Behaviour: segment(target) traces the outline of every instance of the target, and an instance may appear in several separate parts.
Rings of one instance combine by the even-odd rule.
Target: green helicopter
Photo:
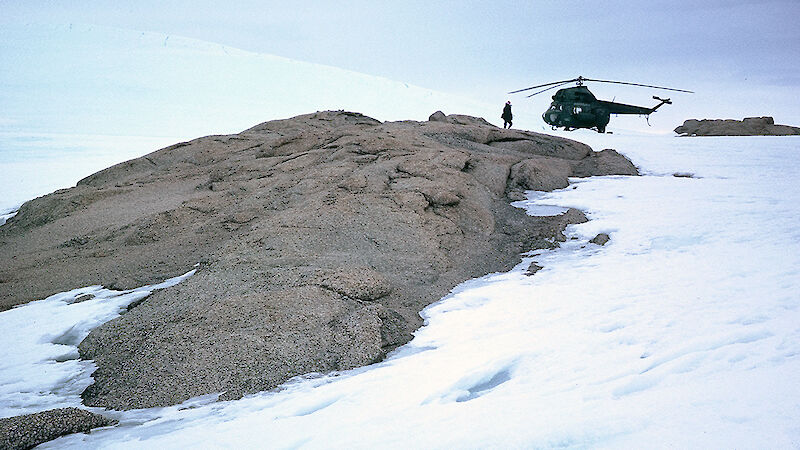
[[[554,128],[552,129],[562,128],[567,131],[582,128],[593,129],[600,133],[604,133],[609,122],[611,114],[632,114],[648,116],[664,104],[672,104],[671,100],[653,96],[653,98],[661,102],[652,108],[624,104],[611,101],[598,100],[583,83],[588,81],[638,86],[673,91],[692,93],[692,91],[643,84],[606,80],[590,79],[580,76],[574,79],[552,82],[510,92],[510,94],[546,87],[547,88],[526,96],[530,97],[574,82],[576,86],[560,89],[552,97],[553,101],[550,106],[543,114],[543,120]]]

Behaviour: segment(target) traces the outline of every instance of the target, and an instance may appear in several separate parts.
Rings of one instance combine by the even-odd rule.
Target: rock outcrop
[[[746,118],[741,121],[729,119],[724,120],[720,119],[705,119],[701,120],[691,119],[685,121],[683,125],[677,127],[674,131],[679,134],[687,136],[747,136],[770,135],[778,136],[789,135],[800,135],[800,128],[783,125],[776,125],[772,117],[764,116],[766,117],[756,117]]]
[[[68,434],[79,433],[86,433],[95,428],[113,425],[115,421],[86,410],[71,407],[44,411],[37,413],[7,418],[0,418],[0,448],[10,450],[20,450],[32,448],[40,444]]]
[[[124,409],[174,404],[204,393],[223,392],[223,400],[269,389],[298,374],[342,370],[375,362],[409,339],[422,322],[418,312],[464,280],[514,267],[523,251],[554,246],[568,223],[586,219],[576,209],[557,217],[531,217],[508,203],[527,189],[553,189],[566,186],[570,176],[637,173],[631,162],[611,149],[596,153],[582,143],[529,132],[499,129],[476,117],[438,114],[431,121],[383,123],[357,113],[326,111],[262,124],[235,135],[205,137],[172,146],[107,169],[81,180],[77,186],[30,201],[0,230],[0,303],[4,308],[80,286],[96,284],[122,289],[153,283],[185,272],[199,262],[198,273],[178,285],[155,293],[117,319],[97,328],[80,344],[81,356],[96,361],[95,382],[83,393],[85,404]]]

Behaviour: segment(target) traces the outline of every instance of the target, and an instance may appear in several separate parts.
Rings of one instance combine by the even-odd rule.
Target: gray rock
[[[447,121],[446,116],[442,111],[437,111],[430,115],[428,120],[431,121],[445,122]]]
[[[67,434],[80,433],[88,433],[91,429],[101,427],[113,425],[116,421],[82,409],[71,407],[49,410],[37,413],[5,418],[0,418],[0,448],[9,450],[28,449]]]
[[[90,293],[86,293],[80,295],[76,297],[73,303],[79,303],[90,300],[96,297],[95,296],[95,295]]]
[[[600,233],[592,239],[589,241],[592,243],[603,246],[607,243],[610,239],[609,235],[605,233]]]
[[[325,277],[321,282],[321,286],[332,290],[343,296],[364,301],[375,301],[388,295],[392,290],[389,280],[380,273],[369,268],[355,268],[341,269]]]
[[[493,147],[517,151],[523,153],[534,155],[558,158],[573,161],[580,161],[593,153],[589,146],[564,139],[555,139],[550,136],[526,131],[510,130],[501,133],[499,129],[487,136],[487,143]]]
[[[554,216],[554,220],[556,225],[552,230],[553,233],[557,241],[562,242],[566,242],[566,236],[562,233],[568,224],[578,224],[587,222],[588,220],[583,212],[574,208],[569,208],[566,212],[558,216]]]
[[[125,409],[175,404],[198,395],[221,391],[225,400],[272,388],[298,374],[344,370],[381,360],[389,351],[407,342],[422,323],[419,312],[464,280],[512,268],[526,250],[550,248],[563,239],[565,225],[587,219],[576,209],[556,217],[531,217],[508,202],[524,188],[550,189],[563,185],[564,177],[603,173],[609,166],[585,145],[561,138],[494,127],[479,118],[451,114],[443,121],[382,123],[357,113],[327,111],[261,124],[236,135],[205,137],[166,148],[93,174],[75,186],[26,203],[15,217],[0,228],[0,281],[0,304],[4,308],[80,286],[96,284],[122,289],[153,283],[180,274],[201,262],[199,272],[179,285],[156,292],[123,315],[95,329],[78,347],[82,357],[96,361],[95,381],[83,394],[85,404]],[[77,236],[79,245],[62,246]],[[616,152],[607,159],[626,160]]]
[[[571,174],[572,170],[569,162],[562,159],[550,157],[535,157],[520,162],[511,167],[509,181],[512,186],[524,190],[529,190],[550,191],[563,188],[569,185],[568,178]]]
[[[681,126],[677,127],[674,131],[679,134],[686,136],[745,136],[768,135],[800,135],[800,128],[783,125],[776,125],[773,118],[768,116],[756,117],[744,118],[742,121],[730,119],[705,119],[701,120],[691,119],[685,121]]]
[[[532,262],[529,266],[525,273],[525,275],[530,276],[532,276],[544,267],[540,266],[534,262]]]
[[[622,175],[631,176],[638,175],[638,171],[629,159],[612,149],[605,149],[599,152],[593,152],[586,157],[574,163],[571,176],[579,177],[583,177],[607,175]]]

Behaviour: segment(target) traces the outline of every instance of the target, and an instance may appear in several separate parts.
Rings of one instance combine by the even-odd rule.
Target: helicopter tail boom
[[[653,95],[653,98],[662,102],[651,108],[624,104],[599,100],[597,101],[602,104],[609,114],[614,114],[618,115],[623,114],[648,115],[652,113],[665,104],[672,104],[671,99],[663,99]]]
[[[660,107],[665,104],[672,104],[671,100],[669,98],[665,99],[655,96],[653,96],[653,99],[658,100],[661,102],[650,110],[653,112]]]
[[[654,109],[631,105],[624,104],[620,103],[598,100],[599,103],[607,110],[609,114],[614,114],[618,115],[623,114],[648,115],[653,112]]]

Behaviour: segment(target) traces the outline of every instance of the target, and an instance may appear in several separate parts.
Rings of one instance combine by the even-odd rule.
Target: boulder
[[[428,120],[430,121],[445,122],[447,121],[446,115],[441,111],[437,111],[430,115]]]
[[[509,182],[512,187],[524,190],[550,191],[563,188],[569,186],[568,177],[572,174],[572,169],[569,163],[565,160],[557,158],[547,157],[537,157],[523,160],[511,167]]]
[[[584,177],[606,175],[622,175],[631,176],[638,175],[638,171],[631,161],[613,149],[605,149],[599,152],[592,152],[584,158],[574,163],[573,163],[571,176],[580,177]]]

